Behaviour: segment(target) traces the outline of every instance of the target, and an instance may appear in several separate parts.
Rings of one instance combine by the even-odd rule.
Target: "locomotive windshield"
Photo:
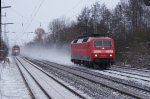
[[[112,46],[112,42],[110,41],[94,41],[94,46],[97,47],[111,47]]]

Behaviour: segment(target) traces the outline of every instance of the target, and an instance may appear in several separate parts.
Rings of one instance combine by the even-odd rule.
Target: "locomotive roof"
[[[17,45],[14,45],[13,48],[21,48]]]
[[[113,39],[109,37],[98,37],[94,38],[96,37],[91,37],[91,39]]]
[[[74,39],[79,39],[91,37],[109,37],[109,35],[103,34],[90,34],[88,35],[84,35],[78,36]]]
[[[74,39],[71,43],[71,44],[75,43],[79,43],[88,42],[92,40],[112,40],[112,38],[108,37],[87,37],[89,38],[84,38]]]

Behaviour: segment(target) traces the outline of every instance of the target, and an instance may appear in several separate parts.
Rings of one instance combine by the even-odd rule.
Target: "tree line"
[[[89,7],[84,7],[83,9],[78,16],[77,15],[76,21],[69,21],[68,19],[64,18],[59,18],[55,19],[50,22],[48,27],[49,33],[45,33],[45,31],[41,28],[36,29],[35,33],[37,34],[34,40],[26,45],[27,46],[40,45],[46,47],[50,47],[54,45],[61,46],[65,44],[69,45],[70,43],[76,36],[81,35],[86,35],[94,33],[111,35],[115,40],[117,58],[119,62],[123,62],[136,63],[131,61],[131,57],[133,61],[135,59],[138,57],[142,57],[143,55],[147,55],[150,54],[149,50],[150,44],[150,7],[145,5],[143,1],[144,0],[121,0],[116,6],[113,10],[107,8],[105,4],[101,4],[97,2]],[[150,57],[148,56],[147,60],[148,61],[150,61]],[[147,57],[147,56],[143,56],[144,57]]]
[[[0,61],[4,60],[7,56],[8,54],[8,47],[4,41],[2,40],[0,40]]]

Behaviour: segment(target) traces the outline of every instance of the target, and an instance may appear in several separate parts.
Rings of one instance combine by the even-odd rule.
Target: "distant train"
[[[17,45],[16,45],[12,47],[12,55],[14,56],[18,56],[20,53],[20,47]]]
[[[115,60],[115,51],[114,40],[112,38],[96,34],[92,34],[92,35],[85,36],[81,36],[74,39],[71,43],[71,60],[73,63],[81,65],[82,64],[87,66],[90,67],[96,68],[96,67],[104,69],[106,69],[110,67],[110,65],[114,64]]]

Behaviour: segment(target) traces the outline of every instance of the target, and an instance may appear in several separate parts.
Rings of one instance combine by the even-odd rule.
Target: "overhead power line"
[[[40,3],[40,0],[38,0],[38,1],[33,10],[30,16],[32,18],[37,8],[39,3]]]
[[[32,18],[30,22],[29,21],[29,25],[25,28],[24,32],[28,30],[28,29],[32,23],[33,20],[36,16],[41,7],[45,0],[42,0],[39,5],[35,13],[34,13]],[[35,8],[36,10],[36,7]]]

